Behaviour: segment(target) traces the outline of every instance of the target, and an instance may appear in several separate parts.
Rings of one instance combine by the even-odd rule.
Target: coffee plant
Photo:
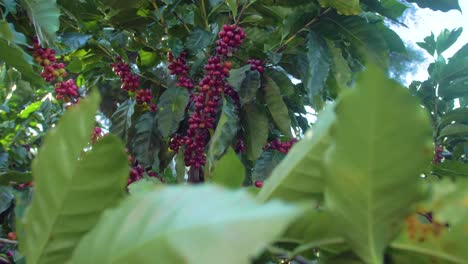
[[[398,23],[410,5],[444,12],[461,9],[457,0],[432,1],[414,0],[146,0],[125,1],[105,0],[67,1],[61,0],[0,0],[0,16],[0,263],[233,263],[376,263],[468,263],[468,51],[466,44],[449,59],[441,55],[459,38],[463,29],[445,30],[417,44],[435,58],[428,69],[430,76],[426,81],[414,81],[408,89],[390,78],[394,54],[406,54],[405,44],[389,25]]]

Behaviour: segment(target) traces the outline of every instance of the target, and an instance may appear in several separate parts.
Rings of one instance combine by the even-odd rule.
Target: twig
[[[0,238],[0,243],[13,244],[15,245],[19,243],[15,240],[12,240],[4,238]]]
[[[278,53],[282,51],[290,42],[296,38],[298,34],[308,29],[310,26],[319,21],[320,18],[324,15],[328,13],[332,10],[331,8],[327,8],[327,9],[314,18],[303,26],[302,28],[297,31],[282,44],[275,50],[275,53]]]
[[[250,4],[250,0],[247,0],[245,4],[243,6],[241,10],[238,15],[237,19],[236,19],[235,23],[236,27],[240,22],[241,17],[247,8]]]
[[[175,17],[181,22],[188,33],[191,33],[191,30],[190,29],[182,19],[178,16],[176,12],[172,12]]]
[[[165,34],[168,35],[168,31],[166,22],[163,16],[162,17],[162,13],[159,10],[159,8],[155,0],[152,0],[152,4],[154,8],[156,13],[159,17],[162,25],[164,29]]]
[[[208,19],[206,11],[205,2],[205,0],[201,0],[202,11],[205,25],[205,30],[209,30]]]

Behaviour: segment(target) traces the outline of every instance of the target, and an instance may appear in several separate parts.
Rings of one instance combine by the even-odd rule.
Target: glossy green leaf
[[[468,125],[463,124],[459,124],[455,123],[456,124],[451,124],[445,127],[441,130],[439,134],[439,138],[448,137],[460,136],[462,137],[468,134]]]
[[[280,90],[282,96],[290,96],[294,94],[295,90],[294,84],[292,82],[290,78],[289,78],[284,70],[280,68],[269,68],[265,70],[264,76],[268,76],[270,78],[276,83]]]
[[[440,0],[436,1],[426,0],[407,0],[408,2],[415,3],[420,7],[423,8],[429,8],[433,10],[438,11],[437,10],[446,12],[453,9],[461,11],[461,9],[459,5],[458,0]]]
[[[321,94],[324,88],[326,80],[329,74],[330,68],[330,58],[326,43],[319,35],[313,32],[310,32],[307,39],[307,63],[308,63],[305,75],[303,76],[304,80],[304,84],[308,93],[309,98],[310,102],[313,102],[313,97]]]
[[[215,162],[213,171],[209,178],[215,183],[223,186],[229,188],[240,188],[245,177],[245,170],[244,166],[232,148],[229,148],[225,154],[221,158],[218,162]]]
[[[292,137],[291,130],[291,121],[288,113],[288,109],[285,103],[281,94],[281,91],[278,85],[273,79],[268,76],[265,76],[264,95],[267,106],[276,125],[283,134],[289,137]]]
[[[60,15],[60,11],[56,4],[56,0],[22,0],[23,4],[27,11],[30,19],[34,25],[36,33],[42,45],[45,46],[51,45],[55,41],[56,33],[59,29],[60,25],[59,17]]]
[[[245,133],[245,140],[247,155],[250,160],[256,160],[260,155],[262,151],[262,148],[266,145],[268,137],[269,125],[268,118],[262,110],[255,104],[246,104],[242,109],[241,123],[243,124]]]
[[[37,72],[33,70],[32,63],[33,65],[33,60],[31,56],[23,51],[20,47],[12,43],[10,43],[6,40],[0,37],[0,50],[3,50],[0,54],[0,60],[4,61],[7,65],[15,68],[26,78],[31,81],[38,82],[41,78]]]
[[[14,199],[13,190],[11,187],[4,186],[0,186],[0,214],[2,214],[11,206]]]
[[[361,61],[368,61],[384,68],[388,67],[389,61],[388,46],[384,37],[376,26],[360,16],[345,16],[329,15],[321,19],[314,28],[325,36],[333,40],[342,41],[343,37],[349,42],[351,50],[353,50],[353,54],[359,57]]]
[[[444,29],[438,36],[436,42],[436,49],[438,54],[440,54],[446,50],[454,44],[462,33],[463,29],[464,28],[459,28],[452,30]]]
[[[245,264],[250,263],[250,258],[258,255],[264,247],[277,237],[296,216],[302,212],[299,208],[278,202],[258,203],[245,190],[229,191],[213,186],[205,184],[198,186],[170,186],[162,189],[131,197],[121,204],[119,208],[106,212],[96,226],[81,242],[75,251],[71,263],[152,263],[155,259],[162,263],[219,263],[221,258],[224,264]],[[203,198],[203,206],[200,206],[200,198]],[[203,243],[199,242],[203,237]]]
[[[383,15],[384,16],[396,21],[397,19],[403,15],[405,11],[405,10],[409,7],[402,3],[397,0],[382,0],[378,1],[372,0],[361,0],[361,2],[367,5],[370,10],[375,11]]]
[[[230,71],[230,75],[227,79],[229,85],[233,87],[233,89],[239,92],[241,88],[241,86],[246,76],[246,72],[250,70],[251,67],[250,64],[249,64],[242,66],[243,67],[237,69],[233,69]]]
[[[236,106],[228,101],[224,101],[221,116],[215,131],[211,138],[209,143],[209,147],[207,155],[207,159],[209,164],[214,162],[220,158],[225,152],[233,142],[240,128],[239,117],[238,111]],[[208,170],[211,170],[210,164]]]
[[[252,182],[254,182],[258,180],[260,181],[264,181],[268,178],[269,178],[272,172],[285,156],[286,155],[278,151],[268,150],[270,151],[264,151],[257,160],[253,169],[252,176]]]
[[[135,123],[135,132],[132,138],[132,153],[134,154],[135,158],[144,168],[153,166],[154,162],[158,162],[158,156],[161,144],[158,133],[157,133],[153,115],[152,113],[145,113],[139,117],[139,118]]]
[[[240,99],[241,104],[243,105],[250,102],[254,99],[257,92],[261,85],[260,75],[258,71],[247,71],[245,74],[245,80],[244,78],[238,92]]]
[[[232,15],[235,19],[237,16],[238,4],[237,2],[239,1],[235,0],[227,0],[225,1],[228,6],[230,9],[232,13]]]
[[[0,173],[0,185],[3,185],[8,186],[13,182],[19,184],[27,183],[28,182],[32,181],[32,174],[29,172],[9,171],[4,172]]]
[[[325,175],[324,158],[325,154],[331,143],[331,139],[329,133],[330,128],[336,119],[333,110],[333,106],[328,105],[318,117],[318,121],[313,128],[306,132],[303,138],[291,148],[288,154],[273,171],[270,177],[264,184],[258,196],[261,201],[265,201],[274,198],[278,198],[289,201],[303,200],[321,198],[324,188],[324,180]]]
[[[335,109],[337,120],[332,133],[335,143],[328,156],[325,198],[326,204],[333,216],[338,230],[343,234],[355,253],[367,263],[383,263],[383,256],[385,248],[399,232],[402,220],[410,213],[414,203],[423,197],[419,183],[419,176],[427,165],[431,155],[431,127],[428,115],[414,97],[410,96],[409,91],[386,77],[384,72],[370,65],[367,70],[359,76],[355,89],[342,96]],[[397,131],[405,131],[404,135]],[[386,120],[396,120],[390,123]]]
[[[445,161],[439,164],[433,166],[432,172],[437,175],[444,177],[446,176],[449,177],[468,177],[468,164],[453,160],[445,160]]]
[[[446,113],[442,116],[439,122],[439,127],[442,128],[452,123],[453,122],[459,123],[468,124],[468,108],[460,108],[453,110]]]
[[[34,161],[32,168],[35,186],[34,197],[23,219],[19,220],[24,232],[19,234],[21,251],[26,257],[29,263],[65,263],[71,255],[73,249],[82,236],[94,226],[103,210],[116,204],[125,192],[125,186],[129,171],[123,144],[114,136],[107,136],[100,140],[87,152],[83,153],[83,149],[87,146],[95,121],[94,117],[99,103],[99,97],[97,93],[93,93],[89,98],[83,100],[77,105],[68,110],[55,128],[48,133],[37,157]]]
[[[209,32],[197,28],[191,32],[186,42],[187,44],[187,48],[192,54],[196,54],[204,49],[213,42],[213,35]]]
[[[343,57],[342,50],[334,45],[333,43],[327,42],[331,57],[331,76],[333,79],[335,84],[338,89],[338,93],[343,90],[347,89],[352,79],[352,72],[348,64],[347,60]]]
[[[318,1],[323,8],[330,7],[336,9],[337,13],[343,15],[356,15],[360,13],[361,11],[359,3],[359,0],[318,0]]]
[[[134,112],[135,106],[135,101],[131,99],[128,99],[118,106],[117,110],[114,113],[111,118],[110,132],[120,137],[122,140],[127,141],[128,137],[129,130],[132,124],[132,116]]]
[[[26,38],[24,34],[16,31],[13,24],[12,23],[8,23],[5,21],[0,21],[0,38],[2,38],[8,41],[18,45],[26,45],[28,44]]]
[[[164,92],[161,96],[158,105],[158,110],[156,116],[159,131],[164,138],[166,138],[175,132],[178,128],[180,122],[184,117],[185,113],[185,109],[187,105],[189,98],[189,94],[186,88],[178,87],[171,87]]]

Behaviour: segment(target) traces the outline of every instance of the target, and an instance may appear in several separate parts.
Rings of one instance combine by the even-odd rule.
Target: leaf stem
[[[154,8],[157,15],[158,15],[162,25],[164,29],[165,34],[168,35],[168,31],[167,24],[161,12],[160,11],[158,6],[155,0],[152,0],[151,2]]]
[[[180,17],[176,12],[173,12],[173,15],[181,22],[188,33],[191,33],[191,31],[189,27],[187,25]]]
[[[250,7],[250,0],[247,0],[245,4],[243,6],[241,10],[238,15],[237,20],[236,18],[235,25],[237,26],[240,22],[240,20],[243,14],[247,8],[249,5]]]
[[[319,21],[320,18],[324,15],[328,13],[333,9],[330,8],[328,8],[322,12],[307,23],[300,29],[297,31],[292,35],[283,43],[275,50],[275,53],[279,53],[280,52],[285,48],[286,48],[289,43],[296,38],[298,34],[306,30],[315,23]]]
[[[205,4],[205,0],[201,0],[201,4],[202,10],[205,26],[205,30],[209,30],[208,18],[207,16]]]

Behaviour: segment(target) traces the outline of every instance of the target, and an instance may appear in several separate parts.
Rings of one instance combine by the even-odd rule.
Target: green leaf
[[[0,187],[0,214],[3,214],[12,204],[14,198],[13,191],[12,193],[13,189],[11,187],[1,186]]]
[[[281,95],[280,89],[275,81],[266,75],[265,77],[266,82],[264,86],[264,93],[265,99],[267,106],[276,125],[282,133],[288,137],[292,137],[291,130],[291,121],[288,113],[288,109]]]
[[[128,190],[131,195],[135,195],[136,194],[149,192],[154,190],[161,186],[160,182],[158,179],[149,177],[145,177],[141,179],[135,182],[134,182],[128,186]]]
[[[459,5],[458,0],[440,0],[436,1],[426,0],[407,0],[408,2],[415,3],[420,7],[423,8],[429,8],[433,10],[438,11],[437,10],[446,12],[453,9],[457,10],[462,11]]]
[[[313,102],[314,97],[321,94],[325,85],[326,80],[329,74],[330,68],[330,58],[326,44],[324,40],[317,34],[311,31],[308,36],[307,41],[307,59],[308,63],[306,72],[303,79],[309,98],[310,102]]]
[[[12,43],[10,43],[6,40],[0,37],[0,50],[3,50],[0,54],[0,60],[4,61],[8,65],[15,68],[26,78],[31,81],[36,82],[41,79],[40,75],[32,69],[33,60],[31,56],[23,51],[20,47]]]
[[[268,117],[264,113],[256,104],[246,104],[242,109],[241,123],[243,124],[245,133],[245,139],[247,155],[249,159],[253,161],[257,159],[260,155],[262,151],[262,148],[266,145],[268,137],[269,125]]]
[[[237,0],[227,0],[225,1],[228,6],[230,9],[232,13],[234,19],[235,18],[236,20],[237,16],[237,11],[238,9]]]
[[[238,110],[237,110],[236,106],[228,101],[224,101],[221,116],[215,131],[211,138],[209,143],[209,147],[207,155],[207,159],[209,164],[214,162],[222,156],[232,143],[237,134],[240,125],[239,122]],[[210,165],[208,165],[208,170],[211,170]]]
[[[352,71],[349,66],[347,60],[343,56],[342,50],[334,45],[332,42],[327,42],[331,57],[331,76],[333,79],[335,84],[338,89],[338,93],[343,90],[346,90],[349,86],[350,81],[351,83],[352,77]]]
[[[270,78],[276,83],[280,90],[282,96],[290,96],[294,94],[295,90],[294,84],[293,84],[291,80],[282,68],[267,68],[264,74],[264,76],[268,76]]]
[[[88,40],[92,38],[92,35],[80,33],[78,32],[66,32],[62,34],[61,34],[59,38],[58,39],[60,42],[68,47],[69,51],[74,51],[84,46],[88,41]]]
[[[464,243],[466,236],[466,223],[468,223],[468,214],[466,208],[466,200],[468,196],[468,183],[467,179],[458,179],[457,182],[453,182],[447,178],[439,182],[433,184],[433,196],[431,200],[424,209],[433,214],[433,223],[431,223],[424,218],[422,219],[413,216],[413,221],[405,221],[405,227],[398,238],[391,245],[392,248],[412,253],[417,253],[430,259],[432,262],[440,260],[445,261],[443,263],[465,263],[468,258],[468,253],[466,243]],[[430,232],[423,233],[423,228],[429,228]],[[449,228],[445,226],[445,222],[449,224]],[[408,225],[412,223],[412,228]],[[420,237],[426,237],[421,240]],[[432,231],[435,229],[439,231]]]
[[[324,189],[324,179],[325,175],[324,158],[325,154],[331,143],[331,139],[329,133],[330,128],[336,119],[333,110],[333,106],[329,105],[319,114],[318,121],[312,129],[308,130],[302,139],[292,147],[288,154],[273,171],[270,177],[263,186],[258,196],[261,201],[265,201],[274,198],[279,198],[288,201],[294,201],[308,199],[313,199],[321,197]]]
[[[434,34],[431,31],[431,35],[424,38],[424,42],[417,42],[416,44],[420,47],[424,49],[433,57],[436,50],[436,46],[437,46]]]
[[[43,46],[49,46],[55,41],[56,35],[56,31],[58,31],[60,26],[59,15],[60,17],[60,11],[56,4],[56,0],[22,0],[23,6],[27,11],[30,19],[35,27],[36,34],[40,41]]]
[[[38,101],[33,103],[32,103],[29,105],[18,114],[18,117],[24,119],[28,118],[31,114],[35,112],[41,108],[43,101]]]
[[[463,163],[458,161],[450,160],[445,160],[441,163],[436,165],[433,165],[433,173],[437,175],[439,175],[443,177],[447,176],[448,177],[468,177],[468,164]]]
[[[9,186],[11,182],[14,182],[18,184],[26,183],[32,181],[32,174],[29,172],[10,171],[6,171],[6,172],[0,174],[0,185],[2,185]]]
[[[440,54],[446,50],[454,44],[462,33],[463,29],[462,27],[452,30],[445,29],[438,35],[436,43],[436,49],[438,54]]]
[[[361,11],[359,3],[359,0],[318,0],[318,1],[322,8],[332,7],[332,8],[336,9],[337,13],[343,15],[356,15],[360,13]]]
[[[260,75],[258,71],[247,71],[238,92],[240,99],[241,105],[243,105],[250,102],[254,99],[257,92],[261,85]]]
[[[245,170],[244,166],[232,148],[229,148],[226,153],[222,156],[220,160],[214,164],[214,168],[212,173],[209,177],[213,182],[222,186],[235,189],[241,187],[245,177]]]
[[[339,232],[338,232],[333,224],[333,216],[328,211],[313,209],[311,209],[294,221],[284,233],[281,239],[282,240],[294,242],[301,245],[294,250],[294,255],[310,249],[331,244],[343,243],[344,241]]]
[[[400,2],[397,0],[382,0],[378,1],[372,0],[361,0],[362,3],[366,4],[371,11],[375,11],[391,19],[396,21],[398,18],[402,16],[405,11],[405,10],[409,7],[404,4]]]
[[[329,15],[321,18],[320,22],[314,27],[326,37],[339,42],[342,42],[344,37],[346,41],[349,41],[351,51],[357,54],[362,61],[377,64],[383,68],[388,67],[389,59],[388,47],[384,37],[376,25],[359,16],[345,16]]]
[[[14,44],[23,45],[28,45],[26,38],[24,34],[16,31],[14,26],[12,23],[8,23],[5,21],[0,21],[0,37],[8,41],[9,42],[13,42]]]
[[[32,167],[35,185],[34,196],[32,202],[20,224],[24,229],[24,233],[19,234],[21,250],[30,263],[65,263],[69,258],[74,247],[83,235],[94,226],[103,210],[116,204],[125,193],[126,180],[129,172],[128,163],[123,144],[114,136],[107,136],[98,141],[89,152],[83,153],[83,149],[87,146],[95,121],[94,117],[99,104],[99,97],[97,93],[92,93],[92,95],[67,111],[54,129],[49,131],[37,157],[34,161]]]
[[[270,150],[268,151],[264,151],[256,162],[252,173],[252,182],[254,182],[258,180],[260,181],[264,181],[268,178],[269,178],[272,172],[285,156],[284,154],[278,151],[274,151]]]
[[[446,112],[441,118],[439,122],[439,127],[444,127],[450,124],[454,121],[457,123],[461,123],[468,124],[468,108],[459,108],[454,110]]]
[[[156,117],[158,124],[158,128],[161,135],[165,138],[177,131],[180,122],[184,117],[185,111],[189,98],[189,94],[186,88],[178,87],[171,87],[164,92],[160,97],[158,105],[158,111]]]
[[[209,32],[197,28],[191,32],[186,41],[186,46],[190,53],[195,54],[203,50],[211,44],[213,39],[213,35]]]
[[[387,79],[384,72],[371,65],[357,80],[357,89],[351,90],[341,98],[335,109],[337,119],[332,136],[336,141],[326,160],[327,171],[325,201],[333,216],[337,227],[344,236],[356,254],[367,263],[383,263],[383,254],[387,245],[398,233],[401,227],[400,222],[410,213],[414,203],[422,198],[419,175],[423,172],[430,160],[432,143],[430,121],[427,114],[414,97],[410,96],[409,91],[394,81]],[[388,120],[396,120],[389,124]],[[404,135],[398,131],[405,131]]]
[[[238,92],[240,91],[241,87],[242,84],[246,76],[246,72],[250,70],[251,67],[250,64],[247,64],[238,69],[233,69],[230,71],[230,75],[228,79],[227,77],[228,82],[233,88],[235,90]]]
[[[126,142],[128,138],[129,129],[131,126],[132,120],[132,116],[134,112],[135,101],[131,99],[128,99],[118,106],[117,110],[114,113],[111,118],[110,132],[120,137],[124,141]]]
[[[468,125],[463,124],[459,124],[455,123],[456,124],[451,124],[445,127],[441,130],[439,134],[439,138],[448,137],[459,136],[463,137],[467,135],[468,135]]]
[[[136,159],[144,168],[149,167],[153,165],[155,161],[158,162],[158,156],[160,148],[160,142],[158,136],[159,136],[155,130],[155,124],[154,119],[152,113],[145,113],[140,116],[138,120],[135,124],[135,132],[132,139],[132,149]]]
[[[228,191],[215,186],[205,184],[197,186],[171,186],[155,191],[136,196],[130,197],[116,209],[107,211],[96,226],[81,242],[75,251],[71,263],[115,263],[153,263],[155,259],[162,263],[219,263],[220,259],[227,264],[245,264],[250,263],[250,258],[256,256],[286,228],[287,224],[297,216],[303,210],[276,201],[265,204],[260,204],[244,190]],[[200,197],[203,197],[203,206],[200,206]],[[203,243],[199,243],[202,237]]]
[[[4,6],[5,10],[5,18],[11,11],[11,13],[16,14],[16,0],[2,0],[2,6]]]

